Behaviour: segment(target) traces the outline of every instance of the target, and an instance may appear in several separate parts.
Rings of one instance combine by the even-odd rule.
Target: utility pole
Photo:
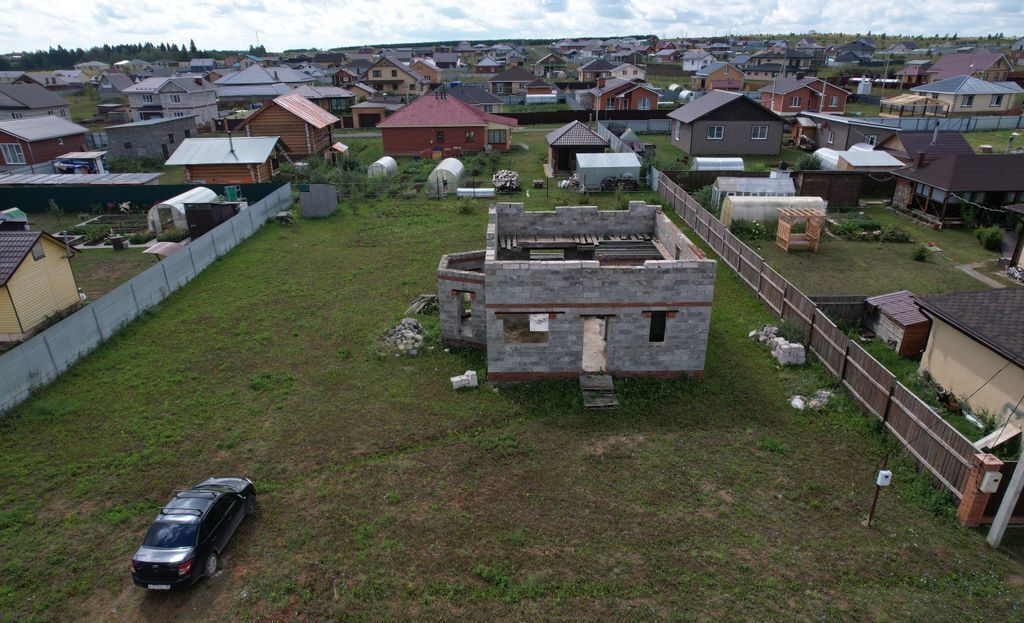
[[[1024,449],[1022,455],[1017,464],[991,526],[986,541],[993,547],[999,547],[1012,514],[1024,486]]]

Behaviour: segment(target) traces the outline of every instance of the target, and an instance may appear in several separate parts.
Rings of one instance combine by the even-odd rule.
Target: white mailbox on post
[[[1001,480],[1002,474],[999,472],[986,472],[980,485],[979,488],[982,493],[997,493]]]

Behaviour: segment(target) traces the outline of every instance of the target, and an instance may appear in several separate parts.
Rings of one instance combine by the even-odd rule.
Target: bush
[[[189,233],[187,230],[176,228],[169,228],[157,237],[157,240],[163,242],[180,242],[189,237]]]
[[[134,233],[128,237],[128,242],[131,244],[142,244],[148,241],[153,237],[151,233],[147,232],[138,232]]]
[[[920,262],[924,262],[928,261],[928,257],[929,251],[924,245],[920,245],[915,248],[912,255],[912,260]]]
[[[979,242],[986,250],[999,252],[1002,248],[1003,234],[1002,228],[998,226],[992,226],[976,229],[975,234]]]
[[[88,244],[98,244],[103,242],[109,234],[110,232],[109,228],[98,226],[92,226],[85,229],[85,230],[82,234]]]
[[[796,170],[820,170],[823,168],[823,164],[820,158],[813,154],[803,154],[796,164]]]
[[[116,157],[107,159],[106,166],[107,170],[112,173],[160,172],[163,168],[163,163],[157,159],[140,157]]]
[[[752,221],[739,219],[732,222],[730,226],[730,231],[742,240],[770,240],[774,238],[774,231],[769,230],[765,225],[757,221]]]
[[[912,237],[909,232],[904,229],[899,225],[891,225],[887,224],[882,227],[879,240],[885,242],[896,242],[903,243],[912,242]]]

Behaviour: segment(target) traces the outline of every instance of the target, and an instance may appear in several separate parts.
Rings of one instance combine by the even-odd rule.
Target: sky
[[[985,35],[989,33],[1024,34],[1024,0],[859,0],[855,3],[824,0],[731,0],[724,2],[681,0],[397,0],[208,0],[201,2],[161,0],[0,0],[0,51],[39,50],[58,45],[70,48],[141,41],[186,43],[192,38],[200,49],[244,49],[258,41],[272,51],[435,40],[551,38],[654,33],[662,38],[757,33],[819,32],[933,34]]]

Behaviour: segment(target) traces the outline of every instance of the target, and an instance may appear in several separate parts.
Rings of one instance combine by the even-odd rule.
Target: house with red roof
[[[242,124],[247,136],[257,136],[280,137],[288,156],[296,158],[304,158],[309,156],[326,154],[332,142],[332,127],[340,121],[337,117],[328,112],[302,95],[293,92],[273,99],[248,117]]]
[[[481,152],[489,145],[492,149],[503,152],[511,149],[511,128],[518,126],[515,119],[485,112],[439,90],[432,94],[420,97],[377,124],[382,133],[384,152],[389,155],[417,155],[426,150],[442,151],[457,148],[464,152]]]

